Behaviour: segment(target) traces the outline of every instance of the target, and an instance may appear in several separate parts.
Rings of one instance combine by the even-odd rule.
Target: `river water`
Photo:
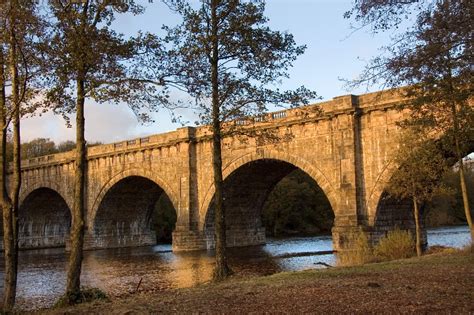
[[[158,245],[146,247],[99,250],[85,252],[82,282],[85,286],[97,287],[105,291],[110,296],[116,297],[123,296],[139,291],[158,291],[173,288],[188,287],[209,281],[212,275],[214,261],[212,252],[171,253],[171,245]],[[263,246],[231,249],[229,254],[230,266],[238,275],[267,275],[279,272],[300,270],[323,267],[319,262],[332,265],[336,263],[334,254],[316,255],[315,252],[332,250],[332,241],[330,236],[318,236],[278,239],[267,239],[267,244]],[[67,257],[62,249],[43,249],[39,250],[20,251],[19,260],[19,271],[17,301],[18,306],[23,309],[33,309],[51,306],[64,289],[66,276]],[[428,241],[430,245],[438,245],[460,247],[467,245],[471,239],[467,226],[459,227],[447,227],[428,230]],[[3,291],[3,256],[0,263],[0,290]]]

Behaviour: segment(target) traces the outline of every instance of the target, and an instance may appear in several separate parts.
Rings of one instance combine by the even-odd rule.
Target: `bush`
[[[360,231],[351,235],[344,246],[343,250],[337,254],[337,265],[342,266],[347,266],[362,265],[373,261],[372,250],[368,240],[367,236],[364,232]]]
[[[374,248],[373,253],[377,261],[386,261],[407,258],[411,257],[416,255],[415,247],[415,243],[412,234],[408,231],[404,231],[397,229],[388,232],[386,236],[381,238],[379,242]]]
[[[474,242],[471,241],[471,243],[463,247],[462,251],[468,254],[474,254]]]
[[[56,302],[54,307],[64,307],[73,305],[83,303],[91,302],[95,300],[108,300],[106,293],[101,290],[97,288],[93,288],[81,287],[81,290],[78,292],[70,294],[66,294],[60,297],[58,301]]]

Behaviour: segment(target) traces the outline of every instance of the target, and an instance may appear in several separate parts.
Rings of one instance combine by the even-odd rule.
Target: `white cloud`
[[[124,104],[117,105],[107,104],[97,104],[93,102],[86,103],[85,111],[86,131],[86,140],[90,142],[99,141],[105,143],[115,142],[151,134],[155,134],[179,128],[182,125],[170,123],[170,118],[168,113],[164,111],[152,114],[155,122],[148,125],[144,125],[139,122],[133,112]],[[49,138],[57,143],[68,140],[75,140],[75,115],[71,116],[72,128],[67,128],[65,121],[61,116],[49,112],[39,116],[24,118],[21,125],[22,142],[29,141],[36,138]],[[192,115],[188,113],[184,116],[189,116],[188,120],[193,121]]]

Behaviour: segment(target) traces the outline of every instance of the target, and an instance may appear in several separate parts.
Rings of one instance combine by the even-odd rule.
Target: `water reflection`
[[[122,296],[135,292],[138,286],[140,291],[158,291],[173,288],[188,287],[211,280],[214,264],[213,251],[171,253],[171,245],[158,245],[150,247],[110,249],[84,252],[82,285],[98,287],[112,296]],[[330,236],[277,239],[269,239],[267,245],[242,248],[234,248],[229,250],[229,264],[238,275],[267,275],[283,271],[290,271],[317,268],[321,268],[315,263],[322,262],[332,265],[336,263],[334,255],[307,255],[308,252],[327,251],[332,250],[332,241]],[[51,306],[64,289],[66,278],[67,257],[63,249],[26,250],[19,253],[18,305],[24,309],[30,309]],[[470,241],[469,231],[467,227],[451,227],[428,230],[428,240],[431,245],[438,245],[462,247]],[[3,291],[3,257],[0,261],[0,290]]]

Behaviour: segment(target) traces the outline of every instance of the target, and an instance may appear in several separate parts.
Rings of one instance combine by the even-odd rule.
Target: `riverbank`
[[[304,312],[319,313],[404,313],[412,312],[429,313],[474,313],[474,255],[466,251],[453,253],[442,253],[427,255],[422,257],[363,266],[281,273],[270,276],[246,278],[235,276],[223,283],[209,283],[186,289],[179,289],[155,293],[138,293],[125,298],[105,302],[101,301],[69,308],[43,311],[48,314],[128,314],[171,313],[230,313],[269,312],[300,313]]]

